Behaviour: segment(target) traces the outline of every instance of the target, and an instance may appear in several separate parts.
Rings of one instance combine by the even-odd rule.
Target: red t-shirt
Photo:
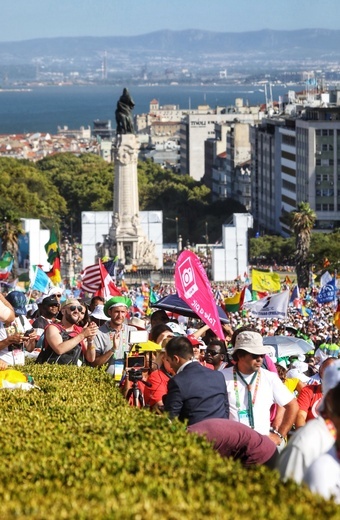
[[[151,387],[145,386],[144,389],[144,394],[145,404],[151,407],[155,405],[158,402],[162,400],[162,397],[168,392],[167,384],[170,378],[161,370],[154,370],[150,375],[147,381],[152,385]]]
[[[315,418],[319,415],[317,411],[317,408],[323,396],[321,389],[321,384],[317,385],[308,385],[303,388],[300,392],[297,399],[300,410],[307,412],[306,421],[308,421]]]

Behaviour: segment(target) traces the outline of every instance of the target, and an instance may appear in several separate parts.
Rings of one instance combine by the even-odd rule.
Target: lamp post
[[[179,233],[178,220],[179,220],[177,216],[175,218],[165,217],[166,220],[170,221],[175,222],[176,226],[176,237],[177,253],[179,252]]]

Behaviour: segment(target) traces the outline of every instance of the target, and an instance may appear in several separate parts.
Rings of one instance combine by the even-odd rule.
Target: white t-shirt
[[[326,453],[325,453],[315,460],[307,470],[304,476],[303,480],[309,487],[312,492],[321,495],[327,500],[334,496],[336,503],[340,504],[340,466],[336,451],[335,445],[333,445],[331,449]]]
[[[260,368],[259,371],[260,379],[257,387],[256,377],[251,386],[251,390],[253,398],[256,392],[255,402],[253,405],[254,425],[254,429],[259,433],[266,435],[270,434],[270,409],[273,403],[284,406],[291,401],[294,397],[285,385],[281,381],[276,373]],[[236,398],[237,396],[234,385],[233,366],[221,371],[225,377],[229,402],[229,419],[241,422],[239,416],[239,411],[248,410],[248,393],[245,385],[237,374],[237,387],[240,406],[238,410]],[[253,374],[249,375],[242,375],[248,385],[252,379]]]
[[[4,324],[0,322],[0,341],[5,340],[8,336],[18,332],[23,333],[33,328],[26,316],[20,317],[16,317],[14,321],[10,325],[5,328]],[[0,359],[10,365],[20,364],[24,364],[24,353],[20,354],[15,351],[9,351],[7,346],[4,349],[0,350]],[[23,319],[21,322],[21,318]]]
[[[306,425],[300,428],[293,434],[284,450],[280,453],[280,457],[278,463],[278,469],[280,473],[281,479],[285,480],[291,478],[300,484],[306,471],[316,458],[328,451],[334,443],[334,438],[330,432],[323,418],[320,416],[307,422]]]

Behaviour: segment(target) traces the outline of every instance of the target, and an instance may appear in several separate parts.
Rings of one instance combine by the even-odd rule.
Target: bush
[[[334,504],[312,495],[309,491],[291,482],[285,485],[280,482],[277,474],[263,467],[246,470],[237,462],[220,458],[203,438],[187,434],[183,425],[176,421],[171,424],[166,418],[154,415],[147,411],[130,408],[114,385],[112,378],[103,371],[85,368],[45,365],[31,365],[21,368],[33,375],[41,390],[0,392],[2,415],[2,464],[0,470],[0,518],[7,519],[133,519],[159,518],[168,520],[213,518],[228,519],[305,519],[314,517],[316,511],[320,518],[339,519],[339,508]]]

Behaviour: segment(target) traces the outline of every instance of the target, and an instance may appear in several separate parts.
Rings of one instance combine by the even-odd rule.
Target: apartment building
[[[297,209],[299,202],[308,202],[317,215],[315,230],[330,230],[340,225],[340,106],[310,106],[295,115],[274,117],[263,120],[260,126],[251,129],[252,160],[252,211],[257,231],[268,231],[288,235],[289,226],[281,219],[286,214]]]

